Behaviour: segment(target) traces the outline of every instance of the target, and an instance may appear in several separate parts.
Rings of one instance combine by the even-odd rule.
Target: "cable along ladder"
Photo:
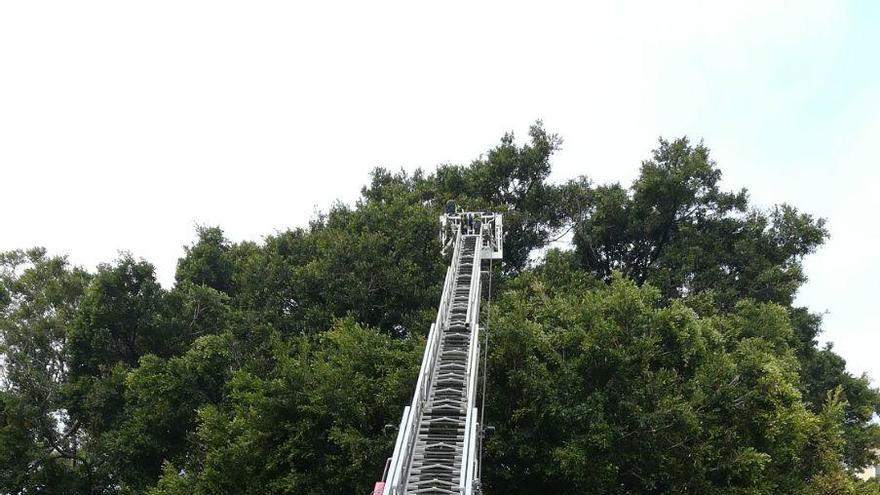
[[[474,212],[448,214],[441,217],[441,241],[444,253],[452,247],[452,259],[448,268],[436,319],[430,329],[412,403],[404,409],[393,454],[386,465],[383,481],[377,482],[374,495],[447,494],[472,495],[478,488],[479,459],[477,442],[482,426],[478,425],[477,378],[479,373],[480,335],[479,319],[481,288],[481,264],[483,260],[502,259],[502,219],[500,214]]]

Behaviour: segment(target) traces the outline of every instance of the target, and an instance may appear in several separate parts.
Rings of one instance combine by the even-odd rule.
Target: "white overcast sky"
[[[524,136],[529,124],[539,118],[566,140],[554,163],[556,179],[586,174],[598,182],[631,181],[659,136],[703,139],[725,174],[725,188],[747,187],[758,205],[788,202],[828,220],[833,238],[806,263],[809,280],[798,301],[826,314],[825,336],[848,361],[852,371],[880,378],[877,308],[880,285],[877,222],[880,180],[880,8],[877,2],[629,2],[441,2],[283,2],[127,1],[0,2],[0,250],[42,245],[90,269],[125,249],[156,264],[163,285],[171,286],[175,264],[198,224],[222,226],[232,240],[255,239],[305,222],[335,200],[354,201],[371,167],[430,168],[442,162],[466,163],[495,144],[505,130]]]

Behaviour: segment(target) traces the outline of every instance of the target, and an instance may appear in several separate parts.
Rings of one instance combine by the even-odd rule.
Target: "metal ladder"
[[[470,212],[441,216],[441,244],[444,252],[452,247],[452,259],[447,271],[435,322],[431,325],[411,405],[404,408],[392,457],[388,459],[382,478],[374,487],[373,495],[471,495],[479,492],[478,468],[479,458],[477,444],[479,428],[476,390],[479,366],[480,330],[481,262],[485,259],[501,259],[503,254],[502,219],[500,213]]]
[[[441,331],[439,351],[436,360],[429,394],[423,410],[407,480],[405,494],[446,494],[459,493],[467,418],[468,396],[467,392],[471,333],[468,311],[470,305],[478,235],[464,236],[454,280],[452,300]]]

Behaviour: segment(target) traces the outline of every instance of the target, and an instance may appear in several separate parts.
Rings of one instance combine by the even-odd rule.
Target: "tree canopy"
[[[505,260],[495,271],[493,303],[482,308],[489,337],[487,420],[496,430],[486,443],[482,484],[487,494],[545,493],[646,494],[702,493],[743,494],[877,494],[878,484],[857,482],[853,474],[876,460],[880,429],[871,419],[880,411],[880,394],[865,377],[853,376],[831,346],[818,347],[822,316],[795,304],[795,295],[806,280],[802,261],[829,237],[824,221],[788,205],[753,205],[746,190],[726,191],[708,148],[685,139],[661,140],[632,185],[594,184],[586,176],[551,182],[551,163],[563,141],[536,122],[523,144],[509,133],[477,161],[410,173],[376,168],[354,205],[336,203],[308,223],[257,241],[231,242],[219,227],[200,227],[178,263],[173,288],[158,284],[153,265],[128,253],[89,272],[41,248],[0,253],[0,352],[4,361],[0,394],[0,493],[167,495],[245,493],[309,494],[368,493],[391,452],[400,416],[411,397],[426,334],[435,313],[447,262],[439,253],[437,220],[449,198],[465,208],[504,212]]]

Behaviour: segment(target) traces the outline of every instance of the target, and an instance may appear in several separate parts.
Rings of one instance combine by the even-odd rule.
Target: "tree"
[[[3,356],[5,376],[4,390],[0,394],[0,490],[10,493],[32,492],[65,493],[77,486],[89,462],[79,446],[80,423],[71,417],[64,396],[64,387],[69,382],[70,367],[64,354],[72,324],[89,278],[86,272],[70,265],[65,257],[48,257],[44,248],[0,253],[0,352]]]
[[[168,465],[153,494],[204,493],[287,493],[311,494],[367,492],[372,484],[381,474],[382,460],[391,453],[394,437],[384,426],[399,419],[400,405],[411,395],[410,385],[417,372],[419,350],[425,341],[418,339],[395,340],[345,319],[336,323],[331,330],[316,339],[304,337],[285,339],[276,334],[270,337],[269,353],[274,364],[264,376],[250,368],[236,371],[230,379],[229,406],[207,405],[198,410],[197,456],[174,466]]]
[[[564,218],[559,212],[560,205],[555,201],[559,193],[558,188],[547,183],[551,169],[550,158],[560,147],[563,141],[557,135],[546,132],[539,121],[529,131],[530,143],[520,146],[516,144],[512,133],[505,134],[498,146],[490,150],[485,157],[474,161],[467,167],[448,165],[439,167],[436,173],[434,198],[442,199],[455,199],[464,207],[472,210],[489,209],[505,212],[505,264],[511,272],[522,270],[527,264],[532,251],[546,244],[556,230],[562,226]]]
[[[776,206],[769,214],[749,207],[747,191],[725,192],[720,189],[721,172],[710,158],[708,149],[701,144],[692,147],[686,137],[671,141],[661,140],[651,159],[642,163],[641,174],[628,191],[617,185],[596,187],[592,192],[590,204],[576,230],[574,242],[584,268],[607,280],[615,269],[639,283],[652,283],[668,299],[711,290],[718,305],[730,309],[738,299],[747,298],[790,305],[796,290],[805,280],[800,261],[824,242],[828,235],[822,219],[816,220],[788,205]]]
[[[142,356],[138,367],[126,374],[124,388],[124,410],[117,428],[102,433],[102,442],[110,459],[111,469],[124,488],[140,493],[154,484],[161,473],[164,462],[184,464],[196,442],[193,437],[197,424],[197,410],[211,404],[218,405],[225,399],[225,388],[233,370],[234,339],[229,333],[218,335],[206,335],[196,340],[184,355],[165,359],[152,355]]]
[[[234,264],[234,260],[230,259],[230,244],[219,227],[201,227],[197,228],[198,241],[195,245],[185,248],[185,256],[179,260],[175,278],[178,284],[189,282],[195,285],[203,285],[224,293],[231,293]]]
[[[118,432],[128,422],[126,384],[130,372],[139,365],[139,360],[146,355],[171,356],[184,351],[192,338],[179,321],[198,322],[200,313],[177,317],[169,313],[173,309],[187,308],[179,292],[174,300],[156,281],[153,266],[126,254],[113,264],[101,265],[83,294],[70,327],[64,352],[69,372],[68,380],[62,391],[70,421],[82,429],[79,440],[87,469],[84,477],[90,493],[104,493],[131,474],[120,469],[126,459],[119,459]]]
[[[268,493],[366,493],[390,454],[402,408],[407,404],[447,263],[438,253],[437,219],[449,198],[465,209],[499,211],[505,214],[505,269],[496,271],[496,300],[484,318],[490,336],[488,418],[498,431],[487,443],[483,481],[488,493],[876,493],[876,485],[854,483],[850,472],[873,460],[872,449],[880,445],[880,430],[870,419],[880,408],[880,395],[865,378],[853,377],[831,347],[818,348],[821,317],[791,303],[805,277],[800,262],[828,236],[823,222],[784,204],[765,211],[750,204],[746,191],[724,192],[720,172],[703,145],[663,140],[631,187],[592,184],[585,176],[559,184],[550,181],[551,161],[562,140],[536,123],[523,144],[509,134],[473,163],[410,173],[376,169],[354,205],[336,204],[307,224],[252,242],[230,242],[219,227],[198,227],[195,242],[184,250],[172,289],[159,286],[151,264],[127,254],[89,274],[40,249],[0,254],[0,344],[8,374],[0,389],[0,492],[101,494]],[[574,231],[573,250],[545,250],[553,241]]]
[[[659,291],[647,285],[640,287],[616,274],[608,286],[565,280],[559,285],[547,274],[558,271],[566,256],[557,254],[550,257],[546,268],[517,278],[495,302],[491,315],[488,421],[498,429],[488,442],[484,480],[489,493],[661,493],[739,493],[770,494],[831,493],[826,486],[850,486],[850,478],[843,470],[842,405],[839,394],[832,397],[818,416],[805,406],[799,390],[799,364],[789,343],[792,330],[786,310],[781,306],[744,300],[732,312],[700,317],[680,301],[663,304]]]
[[[803,257],[815,251],[829,235],[824,222],[785,204],[773,207],[769,212],[750,206],[746,190],[727,192],[720,189],[721,172],[702,143],[694,146],[685,137],[672,141],[661,140],[651,159],[643,162],[640,175],[628,190],[617,184],[592,188],[583,194],[588,199],[575,228],[574,243],[578,259],[585,270],[608,282],[616,270],[640,284],[649,284],[659,289],[666,302],[684,298],[696,309],[706,301],[719,310],[731,312],[742,299],[779,304],[787,308],[794,329],[790,343],[800,361],[803,375],[800,386],[806,402],[814,412],[819,412],[828,393],[841,386],[846,419],[846,463],[856,469],[873,460],[872,447],[880,445],[880,429],[870,424],[872,416],[880,409],[880,395],[865,378],[856,378],[846,372],[844,361],[829,349],[818,350],[816,338],[821,329],[821,318],[793,305],[796,290],[806,281],[802,266]]]
[[[179,336],[164,324],[163,314],[166,294],[156,280],[153,266],[145,261],[137,261],[130,255],[125,255],[114,265],[102,265],[83,298],[76,323],[71,334],[69,349],[73,376],[95,375],[117,363],[132,367],[136,365],[139,358],[146,354],[170,355],[175,351]]]
[[[398,197],[389,202],[364,201],[355,208],[337,204],[325,215],[314,220],[308,229],[294,229],[268,237],[263,245],[248,243],[232,245],[226,255],[231,264],[230,280],[225,291],[231,306],[287,335],[318,333],[329,327],[334,319],[350,316],[362,324],[376,327],[391,335],[425,334],[435,301],[440,293],[437,281],[442,279],[444,271],[443,260],[435,254],[439,251],[435,214],[430,209],[405,197]],[[204,241],[200,240],[197,248],[191,248],[180,263],[181,267],[201,265],[196,259]],[[186,276],[180,279],[195,282],[200,280]]]

